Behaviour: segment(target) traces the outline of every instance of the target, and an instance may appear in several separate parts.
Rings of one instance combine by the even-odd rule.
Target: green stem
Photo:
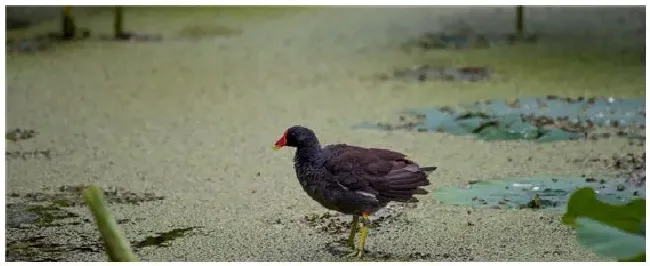
[[[86,188],[82,192],[84,200],[88,206],[95,219],[96,223],[101,234],[104,242],[105,249],[110,261],[119,262],[132,262],[137,261],[137,257],[132,252],[129,242],[125,239],[121,230],[117,224],[111,213],[107,208],[104,199],[102,190],[97,185],[91,185]]]
[[[123,7],[119,6],[115,6],[114,19],[114,36],[116,39],[120,39],[123,34]]]
[[[75,34],[76,28],[73,16],[71,11],[73,7],[67,6],[63,8],[62,23],[62,39],[67,40],[71,40],[75,38]]]
[[[524,24],[523,19],[524,21],[523,14],[523,6],[519,5],[520,6],[516,6],[516,31],[517,37],[523,37],[524,31]]]

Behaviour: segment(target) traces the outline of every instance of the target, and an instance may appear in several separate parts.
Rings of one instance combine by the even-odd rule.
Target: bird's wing
[[[345,145],[333,145],[325,147],[331,155],[325,164],[325,168],[331,173],[333,178],[342,186],[351,191],[363,193],[370,193],[376,196],[392,200],[409,199],[413,194],[418,192],[422,193],[423,190],[418,190],[418,186],[424,186],[429,184],[425,174],[416,163],[406,159],[406,155],[386,149],[367,148]]]

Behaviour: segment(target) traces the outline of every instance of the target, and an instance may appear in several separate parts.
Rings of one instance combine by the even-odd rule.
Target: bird
[[[428,175],[438,167],[420,167],[416,162],[406,159],[407,155],[389,149],[371,148],[342,144],[321,145],[314,131],[298,124],[287,129],[272,147],[276,151],[284,147],[295,147],[294,166],[297,178],[305,193],[325,208],[340,212],[346,215],[352,215],[351,231],[347,239],[347,246],[353,250],[348,256],[361,258],[364,254],[371,214],[385,207],[390,202],[407,202],[415,195],[424,195],[428,193],[423,187],[429,185]],[[360,230],[360,235],[358,245],[355,250],[355,237]]]

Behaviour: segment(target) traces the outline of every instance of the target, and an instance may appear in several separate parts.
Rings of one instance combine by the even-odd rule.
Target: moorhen
[[[363,256],[366,238],[368,233],[369,215],[386,206],[390,201],[407,202],[416,194],[428,194],[421,186],[426,186],[430,183],[426,176],[438,167],[419,167],[417,163],[407,159],[406,155],[386,149],[367,148],[342,144],[335,144],[322,147],[314,132],[310,129],[299,126],[293,126],[285,131],[281,138],[276,141],[272,149],[277,150],[285,146],[296,148],[294,163],[297,177],[302,187],[309,196],[327,209],[338,211],[353,216],[351,227],[351,232],[348,238],[348,246],[354,250],[354,240],[359,227],[359,221],[361,217],[361,234],[358,248],[350,255],[359,257]]]

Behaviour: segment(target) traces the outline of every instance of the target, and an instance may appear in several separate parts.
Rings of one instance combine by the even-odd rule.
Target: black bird
[[[310,129],[299,126],[293,126],[285,131],[281,138],[277,140],[273,148],[277,150],[285,146],[296,148],[294,163],[297,177],[302,187],[309,196],[327,209],[338,211],[354,217],[351,226],[351,232],[348,238],[348,246],[353,249],[355,236],[359,228],[359,221],[361,217],[361,234],[358,247],[352,255],[359,257],[363,256],[366,238],[368,233],[369,215],[386,206],[390,201],[407,202],[416,194],[422,195],[429,193],[420,187],[430,185],[427,175],[438,167],[421,167],[413,161],[406,159],[406,155],[386,149],[367,148],[342,144],[335,144],[322,147],[314,132]]]

